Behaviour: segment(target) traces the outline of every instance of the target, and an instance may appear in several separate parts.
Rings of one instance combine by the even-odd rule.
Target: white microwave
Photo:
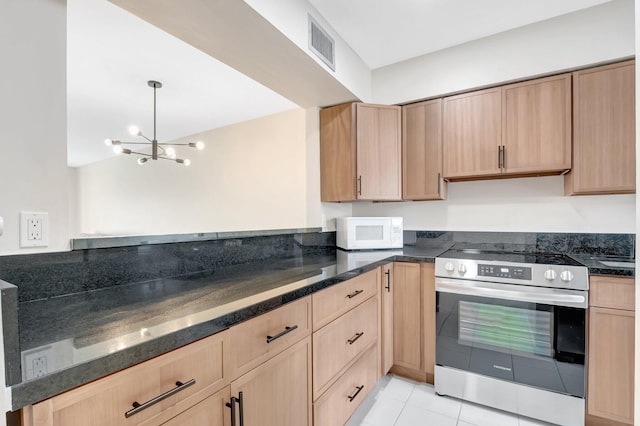
[[[372,249],[382,249],[403,248],[403,221],[402,217],[343,217],[336,219],[336,241],[338,247],[347,250]]]

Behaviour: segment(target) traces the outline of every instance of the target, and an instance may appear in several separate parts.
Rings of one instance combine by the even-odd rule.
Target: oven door
[[[442,366],[568,395],[585,398],[585,353],[587,292],[445,278],[436,278],[437,303],[436,316],[436,364]]]

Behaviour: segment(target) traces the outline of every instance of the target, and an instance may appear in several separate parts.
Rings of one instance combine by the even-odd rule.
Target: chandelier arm
[[[149,154],[133,151],[131,151],[130,154],[135,154],[145,157],[151,158],[152,156]]]
[[[124,144],[129,145],[148,145],[151,143],[145,142],[133,142],[123,141],[119,141],[118,140],[119,144],[124,145]]]
[[[152,141],[154,140],[150,139],[143,134],[141,133],[140,132],[139,136],[145,139],[150,143],[154,142]]]

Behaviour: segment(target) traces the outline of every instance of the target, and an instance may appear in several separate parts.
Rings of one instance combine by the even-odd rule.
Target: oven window
[[[552,331],[553,318],[551,311],[542,311],[506,306],[466,301],[459,301],[458,337],[460,344],[479,347],[508,353],[519,352],[538,355],[553,356],[552,345],[553,340]]]
[[[586,310],[582,309],[441,292],[436,292],[436,363],[442,366],[575,396],[585,397],[585,364]]]

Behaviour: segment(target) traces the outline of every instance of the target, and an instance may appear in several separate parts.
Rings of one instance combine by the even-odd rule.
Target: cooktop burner
[[[583,266],[582,264],[568,256],[563,254],[534,253],[524,252],[511,252],[485,251],[473,249],[449,249],[438,257],[453,259],[464,259],[480,261],[498,261],[518,263],[537,264],[564,266]]]

